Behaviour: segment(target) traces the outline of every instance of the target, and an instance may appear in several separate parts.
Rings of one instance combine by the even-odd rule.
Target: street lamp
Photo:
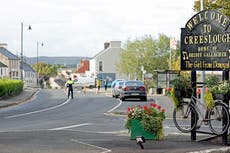
[[[21,24],[21,61],[20,65],[21,71],[21,79],[23,82],[23,28],[24,26],[22,21]],[[28,26],[28,30],[31,30],[32,29],[30,25]]]
[[[39,45],[43,46],[44,44],[37,41],[37,67],[36,65],[37,69],[37,86],[38,84],[39,74],[38,70],[39,71],[38,67],[38,63],[39,59],[38,61],[39,55]]]

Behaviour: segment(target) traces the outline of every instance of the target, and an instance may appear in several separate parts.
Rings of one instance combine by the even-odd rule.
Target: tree
[[[227,16],[230,17],[230,1],[228,0],[204,0],[204,9],[211,10],[209,9],[213,9],[221,12]],[[197,12],[201,11],[200,10],[200,0],[196,1],[194,3],[194,10]]]
[[[164,70],[169,68],[168,64],[169,54],[169,46],[170,38],[163,34],[159,34],[158,39],[153,39],[151,35],[144,35],[146,36],[140,38],[136,38],[134,41],[128,40],[125,44],[122,51],[120,60],[120,64],[118,66],[120,72],[130,76],[131,79],[140,78],[142,78],[142,74],[141,67],[143,66],[147,73],[151,73],[154,74],[156,70]]]
[[[33,69],[38,72],[39,75],[44,77],[45,78],[49,78],[49,76],[56,75],[57,73],[57,67],[53,66],[52,65],[41,62],[37,63],[33,65]]]

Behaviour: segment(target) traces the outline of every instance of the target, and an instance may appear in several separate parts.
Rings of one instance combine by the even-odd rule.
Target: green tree
[[[221,12],[227,16],[230,17],[230,1],[228,0],[204,0],[204,9],[207,10],[205,9],[209,10],[213,9]],[[200,10],[200,0],[197,1],[197,0],[194,3],[194,10],[197,12],[201,11]]]
[[[154,39],[151,35],[145,35],[144,37],[138,38],[137,37],[134,41],[128,40],[125,44],[123,48],[124,48],[121,54],[120,63],[118,66],[120,72],[124,74],[129,75],[131,79],[140,78],[142,78],[142,74],[141,67],[143,66],[147,73],[151,73],[154,74],[156,70],[164,70],[169,68],[168,64],[169,54],[169,44],[170,38],[163,34],[159,34],[158,39]]]
[[[38,74],[44,77],[45,78],[49,78],[49,76],[56,75],[57,73],[57,68],[56,66],[52,66],[52,65],[41,62],[40,62],[38,63],[37,63],[33,65],[33,69],[38,72]]]

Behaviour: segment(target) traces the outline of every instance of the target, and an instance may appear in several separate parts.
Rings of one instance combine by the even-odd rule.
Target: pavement
[[[0,99],[0,108],[3,108],[11,106],[20,104],[26,102],[28,102],[39,90],[39,88],[26,87],[20,94],[4,99]]]
[[[169,150],[166,152],[171,152],[174,148],[178,151],[176,152],[197,153],[230,153],[230,147],[227,146],[229,145],[224,145],[222,142],[222,137],[216,137],[212,138],[209,136],[203,134],[199,135],[197,134],[197,141],[191,140],[191,136],[189,132],[189,134],[178,133],[180,134],[171,133],[167,133],[167,134],[163,140],[157,141],[158,147],[158,148],[162,148],[165,150]],[[11,97],[7,99],[1,99],[0,102],[0,108],[10,107],[11,106],[16,105],[27,102],[32,99],[40,89],[38,88],[34,88],[26,87],[22,93],[16,96]],[[149,95],[149,97],[154,99],[161,105],[165,108],[166,108],[166,116],[168,117],[172,115],[171,113],[173,108],[172,103],[168,97],[163,95]],[[167,109],[170,109],[169,113],[167,113]],[[152,150],[152,152],[156,152],[156,150]],[[104,94],[109,94],[108,92],[106,93],[101,93]],[[119,111],[123,111],[125,110],[121,110]],[[145,144],[148,145],[148,143]]]

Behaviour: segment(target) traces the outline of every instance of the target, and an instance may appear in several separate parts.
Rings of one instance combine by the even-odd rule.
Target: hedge
[[[20,93],[21,91],[22,93],[24,83],[20,80],[4,79],[0,79],[0,97],[7,97],[15,95]]]

